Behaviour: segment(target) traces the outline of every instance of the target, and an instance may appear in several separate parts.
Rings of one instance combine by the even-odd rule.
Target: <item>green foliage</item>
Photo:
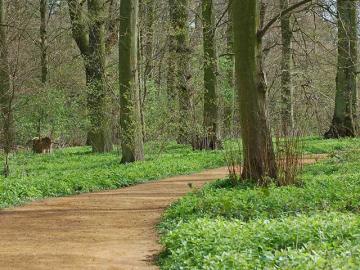
[[[67,195],[123,187],[168,176],[186,174],[208,168],[218,167],[224,165],[223,158],[221,152],[193,152],[190,147],[173,144],[163,146],[155,144],[149,144],[146,150],[148,154],[145,161],[124,165],[120,164],[120,157],[116,151],[106,154],[92,154],[90,148],[70,148],[56,151],[49,155],[35,155],[31,153],[20,153],[13,156],[10,163],[11,173],[9,178],[0,177],[0,209],[28,201],[42,198]]]
[[[319,154],[326,153],[330,154],[339,151],[350,151],[353,149],[360,149],[360,140],[357,138],[338,139],[334,139],[324,140],[318,137],[305,137],[303,140],[303,147],[305,154]]]
[[[359,269],[360,265],[359,255],[360,195],[360,186],[359,139],[335,140],[321,140],[314,138],[305,138],[305,153],[330,153],[330,159],[306,166],[301,176],[301,183],[296,186],[260,188],[247,183],[234,188],[228,180],[220,180],[207,186],[203,189],[188,195],[169,208],[164,215],[160,230],[164,234],[163,239],[166,249],[160,261],[163,269]]]
[[[163,241],[167,248],[165,255],[170,256],[168,260],[159,259],[163,262],[162,269],[212,269],[216,270],[225,269],[327,269],[360,269],[360,217],[356,215],[336,213],[324,214],[320,213],[312,216],[301,215],[297,216],[272,220],[259,220],[247,223],[236,220],[212,219],[207,218],[194,220],[188,223],[182,224],[175,230],[169,233]]]
[[[62,89],[54,87],[47,87],[39,86],[36,91],[25,94],[19,97],[17,106],[15,111],[16,125],[16,133],[17,143],[24,144],[29,140],[39,135],[38,130],[40,127],[41,136],[49,136],[60,141],[65,141],[69,143],[74,143],[74,139],[78,145],[82,141],[77,138],[83,137],[87,129],[86,112],[84,109],[86,102],[82,96],[77,93],[67,93]]]

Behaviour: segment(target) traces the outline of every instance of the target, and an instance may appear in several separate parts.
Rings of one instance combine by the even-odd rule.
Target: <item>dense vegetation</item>
[[[146,149],[148,153],[144,161],[132,164],[121,165],[116,151],[104,154],[94,154],[89,147],[81,147],[56,150],[52,155],[35,155],[28,152],[18,153],[11,161],[14,170],[9,178],[0,177],[0,208],[7,207],[31,200],[57,196],[62,196],[86,192],[123,187],[174,175],[187,174],[207,168],[219,167],[224,165],[223,155],[219,152],[208,153],[200,151],[194,151],[189,147],[172,144],[165,145],[152,143],[147,145]]]
[[[273,185],[265,188],[245,184],[234,187],[225,180],[218,181],[190,194],[176,203],[166,211],[160,227],[166,249],[160,260],[163,269],[359,269],[359,231],[360,219],[358,215],[360,208],[360,165],[358,161],[360,142],[357,138],[352,140],[324,141],[308,140],[305,145],[305,151],[312,153],[329,153],[329,159],[312,165],[307,165],[300,177],[301,181],[297,186],[277,187]]]
[[[38,199],[123,187],[172,175],[183,174],[228,164],[230,171],[230,180],[220,180],[187,196],[168,210],[160,227],[166,249],[160,261],[163,269],[284,269],[359,268],[359,236],[360,180],[358,158],[360,120],[358,112],[359,38],[359,1],[346,0],[0,0],[0,152],[2,167],[0,173],[0,209]],[[328,160],[309,166],[298,176],[302,151],[306,154],[329,154]]]

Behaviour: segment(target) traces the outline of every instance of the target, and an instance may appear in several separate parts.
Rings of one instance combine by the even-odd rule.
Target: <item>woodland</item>
[[[92,262],[99,269],[138,269],[136,262],[146,263],[145,269],[257,269],[360,269],[360,149],[358,79],[359,57],[360,1],[354,0],[0,0],[0,145],[1,149],[0,202],[0,255],[0,269],[44,269],[89,269]],[[145,215],[134,218],[133,223],[148,221],[141,234],[155,234],[150,242],[160,248],[143,246],[147,251],[133,257],[134,265],[103,257],[93,246],[88,261],[84,260],[85,252],[78,248],[71,260],[55,248],[53,258],[46,252],[48,243],[42,237],[63,243],[56,234],[61,230],[70,248],[77,241],[68,231],[82,230],[84,239],[91,239],[98,230],[124,232],[129,226],[86,223],[80,203],[75,210],[80,216],[55,216],[50,222],[69,220],[67,229],[54,222],[56,231],[41,235],[47,215],[41,206],[51,213],[58,207],[70,207],[66,199],[89,197],[89,202],[100,203],[96,196],[104,196],[104,215],[111,220],[116,207],[126,207],[131,201],[116,206],[111,192],[127,192],[147,185],[153,194],[143,210],[158,215],[153,221]],[[120,259],[109,242],[101,239],[102,249]],[[134,206],[151,196],[147,193],[135,198]],[[12,242],[11,233],[24,233],[18,242]],[[122,242],[113,240],[120,249],[134,249]],[[54,197],[66,200],[52,208]],[[34,249],[36,242],[43,243],[43,248]],[[15,263],[17,256],[24,259],[23,264]],[[35,216],[16,216],[31,211]],[[227,175],[214,174],[221,168]],[[165,198],[164,205],[155,206]],[[94,263],[101,257],[100,266]],[[126,215],[118,222],[129,219]]]

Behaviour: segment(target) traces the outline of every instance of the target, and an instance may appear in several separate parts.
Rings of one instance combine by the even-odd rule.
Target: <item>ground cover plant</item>
[[[148,144],[145,161],[129,164],[120,164],[119,154],[115,151],[106,154],[92,153],[90,148],[86,147],[70,148],[58,150],[49,155],[35,155],[29,152],[18,153],[11,158],[11,174],[9,178],[0,177],[0,208],[8,207],[32,200],[50,197],[70,195],[79,193],[118,188],[175,175],[187,174],[209,168],[219,167],[225,165],[221,151],[206,152],[200,151],[192,151],[191,147],[172,144],[163,145],[159,144]]]
[[[314,138],[305,140],[304,153],[329,153],[329,159],[305,167],[298,185],[279,187],[272,185],[266,188],[245,184],[234,187],[226,180],[220,180],[190,194],[176,203],[165,212],[160,228],[163,235],[162,240],[166,248],[160,259],[161,269],[359,269],[360,261],[359,231],[360,191],[360,165],[358,161],[360,153],[360,140],[354,139],[336,141],[328,140],[318,140]]]

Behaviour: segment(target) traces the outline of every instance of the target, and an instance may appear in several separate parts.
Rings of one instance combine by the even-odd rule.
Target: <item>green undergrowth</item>
[[[300,177],[301,181],[297,186],[261,188],[249,185],[231,186],[227,180],[220,180],[190,194],[172,205],[166,212],[159,227],[165,249],[159,260],[162,269],[360,269],[360,215],[360,139],[338,140],[321,140],[314,138],[307,138],[304,143],[304,153],[329,153],[329,159],[305,167]]]
[[[171,144],[164,146],[149,143],[146,147],[146,161],[126,165],[120,164],[120,157],[117,151],[105,154],[93,154],[89,147],[72,148],[57,150],[48,155],[37,155],[27,152],[19,153],[12,156],[10,166],[11,174],[9,178],[0,177],[0,208],[3,208],[42,198],[70,195],[80,193],[119,188],[169,176],[187,174],[209,168],[224,166],[223,154],[219,151],[208,152],[198,151],[193,152],[190,147]]]

